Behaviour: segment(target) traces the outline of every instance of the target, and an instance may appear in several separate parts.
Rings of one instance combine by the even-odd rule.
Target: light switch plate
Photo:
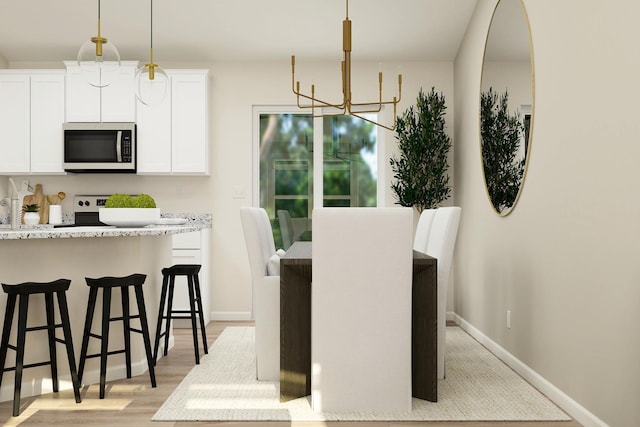
[[[235,199],[244,199],[245,197],[245,192],[244,187],[239,185],[236,185],[232,187],[232,197]]]

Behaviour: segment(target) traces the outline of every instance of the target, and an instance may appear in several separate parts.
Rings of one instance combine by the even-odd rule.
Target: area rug
[[[439,402],[433,403],[414,398],[411,411],[365,413],[360,412],[316,413],[311,409],[309,396],[283,403],[279,403],[279,386],[277,382],[256,381],[255,373],[254,327],[227,327],[198,365],[192,369],[152,418],[155,421],[532,421],[571,420],[569,416],[509,368],[459,327],[447,327],[447,378],[438,382]]]

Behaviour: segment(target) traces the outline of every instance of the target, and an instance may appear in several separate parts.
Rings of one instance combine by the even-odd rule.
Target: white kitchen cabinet
[[[204,229],[200,231],[188,233],[173,234],[172,264],[201,264],[201,269],[199,273],[199,277],[205,325],[211,320],[210,313],[210,285],[209,262],[210,246],[209,241],[210,233],[210,229]],[[175,288],[173,302],[173,310],[190,310],[188,289],[185,276],[176,276]],[[172,322],[176,328],[191,328],[191,321],[187,319],[177,319]]]
[[[79,65],[74,61],[65,61],[66,71],[66,97],[65,120],[69,122],[136,122],[136,112],[134,84],[134,79],[138,61],[122,61],[119,70],[119,74],[109,86],[103,88],[99,88],[89,85],[86,79],[81,72]]]
[[[208,99],[209,95],[208,70],[195,70],[165,70],[170,78],[171,86],[163,102],[155,106],[147,106],[137,101],[138,142],[138,174],[160,174],[205,175],[209,174],[208,144]]]
[[[176,71],[171,72],[172,127],[171,131],[172,139],[172,172],[187,174],[208,174],[208,82],[207,73],[188,71]]]
[[[0,76],[0,148],[3,154],[0,158],[0,174],[62,174],[62,124],[64,120],[64,70],[3,70]]]
[[[31,174],[64,174],[63,163],[63,138],[62,125],[64,121],[65,97],[65,73],[61,71],[55,73],[31,74]]]
[[[159,105],[147,106],[136,99],[137,119],[137,173],[142,174],[171,174],[171,94],[169,89],[164,99]]]
[[[29,172],[30,167],[30,74],[15,72],[4,73],[0,75],[0,151],[2,155],[0,159],[0,172],[4,174],[21,173]]]

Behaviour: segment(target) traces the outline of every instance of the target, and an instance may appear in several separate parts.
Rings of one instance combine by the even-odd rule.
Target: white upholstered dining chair
[[[266,211],[262,208],[242,207],[240,213],[247,248],[252,280],[252,313],[255,323],[256,376],[258,380],[265,380],[274,381],[279,379],[280,360],[280,275],[269,275],[267,267],[270,261],[277,257],[271,225]]]
[[[448,285],[456,239],[458,230],[461,213],[461,207],[441,207],[436,209],[429,233],[428,244],[425,253],[437,259],[437,291],[438,295],[437,310],[437,354],[438,379],[443,379],[445,376],[445,359],[446,341],[445,337],[446,327],[446,316]]]
[[[424,209],[421,213],[418,221],[414,238],[414,244],[413,249],[421,252],[426,254],[428,243],[429,235],[433,220],[437,209]]]
[[[311,338],[311,376],[312,404],[314,411],[374,411],[411,410],[411,329],[413,212],[409,208],[320,208],[313,211],[313,242]]]
[[[277,210],[277,214],[280,226],[281,233],[283,244],[283,249],[286,250],[291,246],[296,239],[294,237],[294,231],[292,219],[289,211],[285,210]]]

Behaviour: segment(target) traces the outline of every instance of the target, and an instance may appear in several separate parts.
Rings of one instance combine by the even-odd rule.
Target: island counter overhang
[[[210,221],[189,221],[185,225],[173,226],[160,225],[135,228],[64,227],[60,228],[12,230],[0,227],[0,283],[15,284],[29,281],[46,282],[60,278],[71,279],[71,286],[67,292],[76,362],[79,356],[89,291],[85,277],[118,276],[140,273],[148,275],[144,287],[145,303],[152,340],[155,335],[162,278],[161,269],[172,265],[172,235],[197,231],[212,227]],[[51,375],[49,365],[24,370],[21,395],[25,397],[51,392]],[[46,331],[27,333],[25,364],[48,360],[48,348],[45,337]],[[132,375],[143,375],[148,369],[141,336],[132,333]],[[31,326],[46,323],[43,296],[30,299],[28,321]],[[126,377],[123,355],[109,356],[107,372],[107,381]],[[58,374],[61,380],[60,389],[70,388],[70,376],[66,359],[64,345],[58,345]],[[85,385],[98,383],[99,379],[99,358],[88,359],[83,380]],[[122,325],[112,321],[109,343],[109,350],[123,349]],[[0,391],[0,401],[13,400],[14,375],[5,373]],[[116,291],[112,299],[112,318],[121,314],[120,296]],[[101,298],[99,294],[92,332],[99,332]],[[4,318],[6,303],[6,294],[0,290],[0,312]],[[99,340],[91,339],[89,354],[98,352]],[[8,351],[6,366],[14,366],[14,351]],[[15,343],[15,327],[13,327],[11,343]],[[137,313],[137,308],[131,303],[131,313]]]

